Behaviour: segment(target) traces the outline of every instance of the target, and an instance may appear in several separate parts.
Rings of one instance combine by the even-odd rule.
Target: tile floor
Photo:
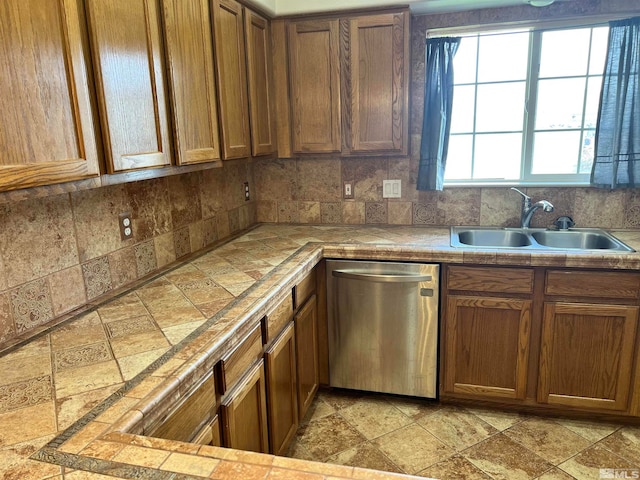
[[[521,479],[556,480],[614,478],[636,478],[640,471],[640,428],[600,422],[543,417],[493,410],[442,405],[436,402],[401,397],[327,389],[320,391],[300,427],[288,453],[290,457],[431,477],[444,480]],[[601,469],[620,469],[616,472],[600,472]]]

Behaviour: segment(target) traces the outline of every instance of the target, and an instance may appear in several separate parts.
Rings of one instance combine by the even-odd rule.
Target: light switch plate
[[[401,198],[401,180],[383,180],[383,198]]]

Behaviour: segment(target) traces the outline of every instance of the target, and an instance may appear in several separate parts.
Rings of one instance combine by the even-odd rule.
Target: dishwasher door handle
[[[431,281],[433,277],[430,275],[421,275],[389,274],[380,274],[364,273],[348,271],[335,270],[331,274],[335,277],[373,282],[388,283],[413,283]]]

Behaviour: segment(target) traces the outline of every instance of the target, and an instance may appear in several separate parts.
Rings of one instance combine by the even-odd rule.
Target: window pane
[[[595,128],[596,126],[598,112],[600,100],[600,95],[602,84],[602,77],[589,77],[588,82],[587,99],[585,112],[584,127],[582,128]]]
[[[538,84],[538,95],[535,128],[539,130],[544,129],[556,129],[581,128],[585,86],[585,78],[579,78],[575,79],[566,79],[540,80]]]
[[[590,173],[592,168],[594,156],[595,144],[595,130],[585,130],[583,136],[583,142],[580,163],[579,173],[583,174]]]
[[[451,133],[466,133],[473,132],[474,116],[474,108],[475,86],[471,85],[469,86],[459,86],[454,89],[453,105],[451,129]]]
[[[476,80],[476,61],[478,37],[468,37],[462,38],[458,49],[454,57],[453,65],[454,71],[454,80],[456,84],[467,83],[474,83]]]
[[[587,71],[587,64],[589,53],[588,49],[590,37],[590,29],[572,29],[567,30],[543,32],[542,37],[542,45],[540,67],[539,74],[540,78],[579,75],[586,75]]]
[[[520,32],[500,35],[489,35],[480,38],[479,49],[478,82],[486,82],[516,80],[521,80],[526,79],[528,58],[529,32]]]
[[[521,131],[523,127],[523,122],[525,95],[525,82],[512,82],[514,83],[478,85],[478,92],[476,118],[476,131],[481,132],[510,131]]]
[[[542,132],[534,134],[534,150],[532,166],[532,174],[575,174],[578,170],[578,161],[580,150],[580,131],[562,131],[558,132]]]
[[[520,166],[522,135],[510,133],[508,134],[485,134],[476,136],[473,179],[517,179],[520,175]]]
[[[472,147],[473,135],[450,135],[445,173],[445,180],[458,180],[471,178],[472,152]]]
[[[591,51],[591,56],[589,70],[589,74],[595,74],[602,75],[604,71],[609,30],[608,27],[593,28]]]

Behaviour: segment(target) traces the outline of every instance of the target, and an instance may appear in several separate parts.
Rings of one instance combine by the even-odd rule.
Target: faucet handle
[[[575,223],[571,217],[567,216],[560,216],[562,217],[558,217],[554,222],[554,225],[560,230],[566,230],[574,226],[576,224]]]
[[[520,190],[514,187],[511,187],[510,189],[518,193],[522,196],[525,201],[530,200],[531,198]]]

